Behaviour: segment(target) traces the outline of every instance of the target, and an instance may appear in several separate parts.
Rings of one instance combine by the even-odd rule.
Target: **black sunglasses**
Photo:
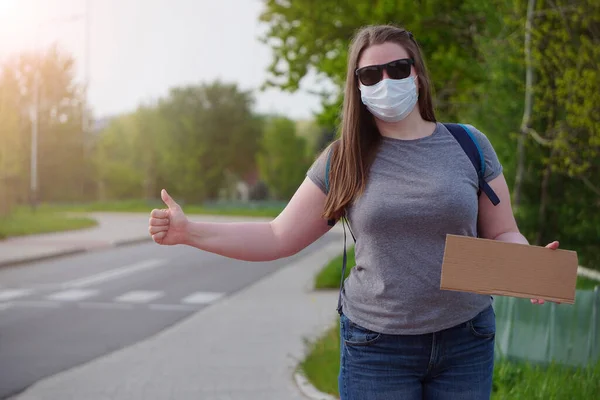
[[[411,67],[414,63],[414,61],[411,57],[410,59],[403,59],[395,60],[385,64],[377,65],[371,65],[360,68],[356,70],[356,75],[361,83],[366,86],[371,86],[376,84],[383,79],[383,70],[386,69],[388,76],[392,79],[403,79],[409,77],[411,73]]]

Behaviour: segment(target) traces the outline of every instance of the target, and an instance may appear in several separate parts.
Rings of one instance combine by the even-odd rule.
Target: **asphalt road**
[[[251,263],[233,260],[187,247],[163,247],[148,243],[67,257],[43,262],[0,269],[0,400],[12,396],[39,380],[135,343],[153,335],[217,301],[251,284],[300,257],[327,244],[331,237],[326,236],[298,254],[287,259],[262,263]]]

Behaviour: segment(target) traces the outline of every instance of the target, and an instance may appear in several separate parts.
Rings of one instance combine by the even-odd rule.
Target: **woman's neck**
[[[403,140],[412,140],[422,138],[431,135],[434,131],[436,126],[435,122],[425,121],[422,117],[417,106],[406,118],[401,121],[392,123],[379,120],[375,117],[375,122],[381,135],[386,137]]]

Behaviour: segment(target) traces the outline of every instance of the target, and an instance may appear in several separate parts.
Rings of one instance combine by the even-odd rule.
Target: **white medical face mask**
[[[415,82],[416,76],[410,76],[404,79],[384,79],[372,86],[365,86],[360,83],[361,98],[363,103],[376,118],[388,122],[396,122],[400,121],[410,114],[418,100],[418,93]]]

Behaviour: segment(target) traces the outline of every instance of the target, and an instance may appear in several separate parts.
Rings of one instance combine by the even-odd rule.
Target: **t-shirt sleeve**
[[[503,167],[492,144],[485,134],[480,131],[472,125],[467,125],[477,140],[485,159],[485,163],[486,167],[485,170],[484,179],[488,182],[494,179],[500,175],[503,171]]]
[[[326,166],[328,156],[331,146],[328,146],[316,159],[308,170],[306,175],[326,194],[325,176]]]

